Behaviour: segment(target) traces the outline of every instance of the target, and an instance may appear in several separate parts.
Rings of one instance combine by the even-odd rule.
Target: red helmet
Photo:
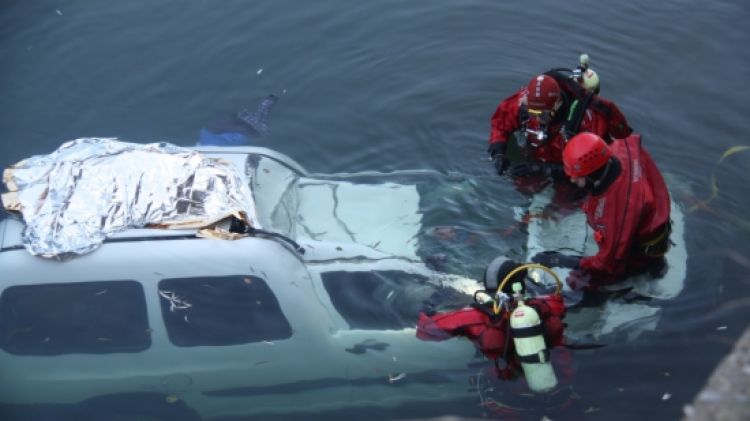
[[[592,173],[605,165],[613,154],[610,149],[601,137],[592,133],[580,133],[572,138],[565,147],[563,153],[564,172],[571,177],[583,177]]]
[[[555,79],[550,76],[544,75],[540,75],[533,78],[529,83],[527,89],[528,89],[527,104],[529,109],[534,110],[546,110],[550,111],[554,110],[555,105],[561,96],[561,89]]]

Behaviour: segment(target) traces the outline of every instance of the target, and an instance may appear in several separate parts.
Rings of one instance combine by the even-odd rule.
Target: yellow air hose
[[[535,263],[527,263],[522,265],[521,265],[509,272],[503,279],[498,288],[498,291],[502,291],[506,283],[515,275],[521,271],[527,269],[540,269],[548,273],[552,276],[556,283],[556,288],[553,295],[560,295],[563,287],[563,285],[556,273],[549,268],[543,265]],[[497,300],[493,302],[493,311],[495,314],[499,314],[500,308]]]

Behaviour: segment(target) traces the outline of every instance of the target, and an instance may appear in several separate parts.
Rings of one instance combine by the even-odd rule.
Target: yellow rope
[[[750,146],[744,145],[732,146],[724,152],[719,160],[715,165],[712,171],[711,178],[711,189],[712,191],[710,197],[697,203],[688,209],[688,212],[693,212],[699,208],[708,206],[708,203],[712,201],[719,193],[719,189],[716,178],[716,171],[723,161],[730,156],[743,151],[750,150]]]

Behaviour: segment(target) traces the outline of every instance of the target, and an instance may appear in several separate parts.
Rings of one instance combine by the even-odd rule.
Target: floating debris
[[[265,343],[264,344],[273,346],[274,344],[275,346],[275,343],[270,341],[265,340],[261,342]]]
[[[263,68],[259,68],[256,73],[258,75],[259,75],[263,72]]]
[[[186,309],[192,307],[192,304],[183,299],[179,298],[174,292],[163,290],[159,290],[158,292],[161,297],[167,299],[170,303],[170,311],[173,312],[176,310],[181,310]]]
[[[665,401],[671,398],[671,394],[670,393],[666,393],[662,396],[662,400]]]
[[[727,326],[720,326],[715,329],[718,331],[722,331],[727,329]]]
[[[173,395],[167,395],[165,399],[166,402],[171,404],[175,403],[179,401],[179,398]]]
[[[58,9],[56,9],[56,13],[61,16],[62,16],[62,12]]]
[[[104,289],[100,291],[95,293],[95,295],[102,295],[106,293],[107,293],[108,290],[106,289]]]
[[[405,378],[406,377],[406,373],[400,373],[394,376],[390,375],[388,377],[389,384],[390,382],[391,384],[397,381],[399,381]]]

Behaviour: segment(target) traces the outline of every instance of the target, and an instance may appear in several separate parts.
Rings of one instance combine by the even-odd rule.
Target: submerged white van
[[[480,283],[458,275],[435,271],[419,257],[418,246],[423,230],[418,183],[440,183],[439,174],[427,171],[325,175],[311,175],[286,155],[261,147],[198,147],[204,155],[227,161],[237,168],[254,201],[255,219],[263,230],[232,241],[199,237],[195,229],[127,229],[110,236],[95,251],[62,261],[31,256],[22,242],[23,222],[13,217],[0,222],[0,408],[3,419],[47,419],[49,414],[67,414],[69,419],[221,419],[307,417],[323,418],[335,411],[439,404],[478,397],[468,380],[485,361],[467,341],[458,339],[439,342],[423,342],[414,337],[418,313],[430,303],[447,301],[458,307],[470,303]],[[673,247],[668,254],[669,273],[660,281],[632,279],[628,287],[654,302],[609,301],[598,307],[569,309],[567,336],[575,341],[601,342],[608,335],[634,335],[657,328],[659,301],[675,297],[683,288],[687,257],[684,244],[684,223],[680,206],[673,206]],[[529,258],[539,251],[565,249],[581,255],[596,252],[581,212],[556,219],[530,218],[526,248]],[[547,190],[535,196],[527,209],[518,209],[518,218],[541,214],[552,194]]]
[[[431,270],[417,256],[417,238],[422,226],[416,185],[391,182],[386,175],[312,177],[292,159],[263,147],[198,148],[207,156],[223,158],[241,169],[255,201],[258,221],[270,235],[259,234],[230,241],[196,237],[196,230],[129,229],[111,236],[93,252],[62,261],[31,256],[22,243],[23,222],[10,217],[0,224],[0,412],[16,416],[52,413],[95,414],[97,418],[126,414],[151,419],[208,419],[224,417],[319,413],[343,408],[392,407],[415,402],[430,403],[470,397],[467,364],[482,359],[466,341],[426,342],[416,339],[414,329],[419,312],[432,297],[450,291],[466,297],[480,287],[475,281]]]

